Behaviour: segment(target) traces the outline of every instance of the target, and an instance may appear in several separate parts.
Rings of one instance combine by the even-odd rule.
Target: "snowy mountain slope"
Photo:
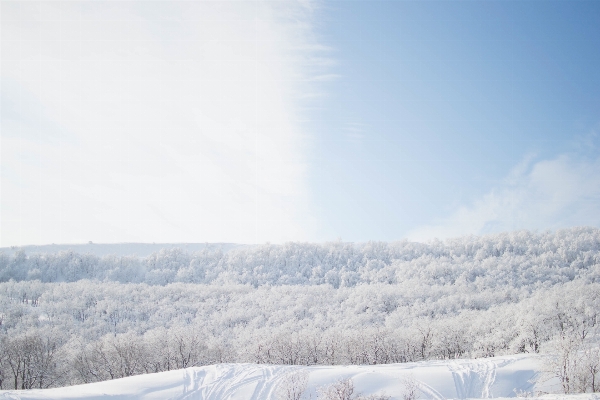
[[[541,357],[528,355],[519,355],[481,359],[473,359],[365,366],[323,366],[305,367],[249,364],[220,364],[131,377],[115,380],[55,389],[20,391],[0,391],[0,400],[100,399],[127,400],[132,399],[155,400],[161,399],[182,400],[200,399],[205,400],[258,400],[275,398],[275,391],[289,372],[308,371],[308,384],[303,398],[317,399],[318,389],[329,385],[341,379],[351,378],[356,392],[364,395],[377,394],[386,394],[394,400],[402,398],[407,380],[416,382],[418,387],[418,397],[428,399],[516,397],[516,392],[533,394],[557,391],[552,381],[533,383],[538,376],[541,366]],[[594,398],[591,394],[577,398]],[[551,399],[565,396],[546,396]]]

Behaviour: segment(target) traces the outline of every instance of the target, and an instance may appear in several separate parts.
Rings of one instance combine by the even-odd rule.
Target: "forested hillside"
[[[549,371],[569,371],[570,376],[555,376],[567,385],[565,392],[596,391],[599,359],[597,345],[600,302],[600,229],[575,228],[538,234],[525,231],[480,237],[467,237],[424,244],[407,242],[350,244],[338,242],[319,244],[294,243],[235,248],[226,252],[212,247],[192,254],[172,248],[144,258],[129,256],[97,256],[67,252],[55,254],[28,254],[0,255],[0,383],[4,389],[58,386],[222,362],[246,362],[284,364],[379,364],[433,359],[472,358],[522,353],[550,352],[555,355]],[[567,363],[572,370],[558,367]]]
[[[126,283],[146,283],[150,285],[164,285],[175,282],[211,284],[248,284],[255,287],[263,285],[330,285],[335,288],[377,283],[398,284],[414,278],[419,284],[436,285],[476,283],[487,287],[494,286],[521,287],[542,284],[546,285],[571,281],[583,275],[588,276],[593,268],[600,263],[600,230],[591,228],[574,228],[551,233],[536,234],[526,231],[479,237],[466,237],[442,242],[438,241],[426,244],[404,241],[388,243],[374,242],[359,244],[336,242],[322,244],[294,243],[245,247],[224,252],[218,247],[208,247],[198,252],[188,253],[180,249],[167,249],[143,258],[133,256],[97,256],[66,251],[47,254],[28,254],[19,250],[12,256],[0,254],[0,282],[10,281],[73,282],[85,279]]]

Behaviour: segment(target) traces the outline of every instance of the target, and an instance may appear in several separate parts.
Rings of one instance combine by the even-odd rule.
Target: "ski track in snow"
[[[417,379],[418,389],[429,397],[434,400],[445,400],[446,398],[434,388],[431,386],[422,381],[418,380]]]
[[[198,393],[189,393],[194,396],[177,397],[177,400],[191,399],[196,398],[210,400],[234,398],[237,393],[243,392],[252,399],[272,399],[277,385],[277,380],[282,378],[286,373],[276,373],[283,368],[293,369],[295,367],[283,367],[251,365],[244,366],[234,365],[228,365],[229,370],[220,375],[216,384],[212,384],[216,379],[201,383],[196,380],[202,387]],[[495,381],[497,368],[511,363],[511,360],[493,361],[489,359],[482,360],[452,361],[447,363],[447,367],[452,375],[457,398],[463,399],[470,398],[492,398],[491,388]],[[444,395],[431,385],[422,380],[417,380],[418,388],[426,397],[436,400],[445,399]],[[402,381],[402,375],[395,374],[398,381]],[[198,390],[197,386],[194,390]]]
[[[486,370],[483,383],[483,387],[481,395],[482,398],[491,398],[491,387],[495,380],[496,376],[496,371],[497,365],[493,361],[489,361],[485,364],[489,367]]]
[[[448,368],[452,374],[455,384],[457,398],[463,399],[472,398],[492,398],[492,393],[491,388],[495,381],[497,368],[506,365],[511,361],[504,360],[499,364],[490,359],[482,359],[481,361],[477,360],[466,362],[455,361],[448,364]]]
[[[251,395],[247,398],[256,399],[268,399],[273,398],[274,391],[277,386],[277,381],[286,374],[277,374],[282,369],[295,369],[292,367],[261,365],[233,364],[216,365],[213,370],[205,371],[192,368],[184,370],[184,390],[181,396],[173,397],[169,400],[192,400],[196,399],[209,400],[217,400],[234,398],[238,394]]]

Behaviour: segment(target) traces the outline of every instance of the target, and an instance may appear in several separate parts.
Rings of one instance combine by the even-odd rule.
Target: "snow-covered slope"
[[[356,393],[364,395],[385,394],[394,399],[402,399],[407,381],[417,382],[419,398],[428,399],[516,397],[517,393],[532,395],[556,390],[552,381],[536,382],[541,366],[541,357],[527,355],[519,355],[482,359],[441,361],[365,366],[320,366],[308,367],[244,364],[221,364],[138,376],[110,381],[54,389],[23,391],[0,391],[0,400],[99,399],[189,400],[193,399],[214,400],[248,400],[275,399],[275,391],[289,373],[301,371],[308,371],[308,383],[303,398],[317,399],[318,389],[329,385],[343,378],[350,378],[354,384]]]

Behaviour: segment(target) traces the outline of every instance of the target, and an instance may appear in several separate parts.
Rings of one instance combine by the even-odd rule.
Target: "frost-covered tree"
[[[305,392],[308,382],[309,375],[308,371],[302,370],[304,371],[293,371],[283,376],[276,389],[275,396],[276,400],[300,400]]]
[[[320,389],[318,399],[329,400],[353,400],[355,396],[354,395],[355,388],[352,380],[348,378],[342,378],[333,384]]]

